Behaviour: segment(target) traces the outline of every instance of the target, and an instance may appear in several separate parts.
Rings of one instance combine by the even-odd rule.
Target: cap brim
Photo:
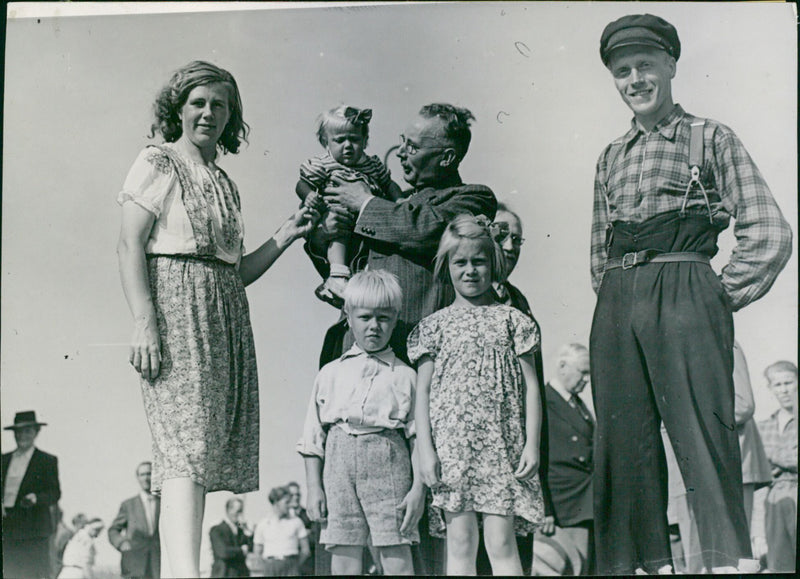
[[[608,63],[612,54],[619,49],[634,46],[639,46],[659,49],[669,54],[668,48],[665,45],[654,40],[642,39],[629,39],[625,40],[622,40],[606,50],[605,55],[604,62]]]

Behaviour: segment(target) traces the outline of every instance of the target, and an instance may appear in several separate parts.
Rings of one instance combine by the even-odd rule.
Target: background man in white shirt
[[[310,554],[308,535],[306,528],[301,519],[292,513],[290,504],[292,499],[291,493],[287,487],[276,487],[269,492],[269,500],[272,506],[273,513],[257,524],[254,536],[254,547],[256,555],[262,559],[262,571],[265,576],[295,576],[300,574],[300,567]]]

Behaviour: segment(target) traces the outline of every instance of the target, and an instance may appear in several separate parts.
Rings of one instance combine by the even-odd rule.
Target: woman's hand
[[[150,316],[135,320],[135,325],[130,350],[129,360],[137,372],[144,378],[148,380],[153,380],[159,375],[161,364],[161,358],[160,339],[156,319]]]
[[[313,229],[320,217],[319,211],[310,207],[304,206],[291,216],[279,229],[274,236],[278,249],[284,250],[296,240],[307,235]]]
[[[432,449],[424,449],[420,448],[419,453],[419,457],[420,475],[423,483],[430,488],[437,486],[441,480],[440,463],[437,453]]]
[[[530,444],[526,444],[523,449],[518,468],[514,474],[517,479],[524,481],[531,479],[538,471],[540,455],[538,446]]]

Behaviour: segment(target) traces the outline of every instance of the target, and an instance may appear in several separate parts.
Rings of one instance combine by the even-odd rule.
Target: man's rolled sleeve
[[[592,216],[590,261],[592,286],[594,291],[598,291],[601,283],[607,258],[606,243],[606,232],[608,224],[607,205],[605,190],[606,171],[605,166],[608,149],[606,149],[601,156],[597,163],[594,187],[593,216]]]
[[[791,255],[792,233],[758,168],[734,133],[721,127],[714,135],[716,173],[722,201],[735,220],[734,231],[737,243],[732,252],[729,263],[721,270],[721,282],[731,301],[732,308],[735,312],[763,296],[771,287]]]

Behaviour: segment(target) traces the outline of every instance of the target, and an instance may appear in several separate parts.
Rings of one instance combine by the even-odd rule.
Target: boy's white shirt
[[[324,457],[324,445],[328,427],[335,424],[351,434],[363,434],[379,432],[386,429],[403,429],[406,437],[410,438],[415,435],[414,410],[416,371],[399,359],[388,346],[379,352],[367,353],[355,343],[347,352],[321,369],[316,379],[307,411],[303,434],[296,446],[298,452],[303,455]]]

